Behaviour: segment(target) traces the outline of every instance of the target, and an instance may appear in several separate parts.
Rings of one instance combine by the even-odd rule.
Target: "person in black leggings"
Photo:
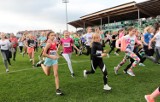
[[[111,48],[108,54],[109,56],[111,52],[115,49],[116,39],[117,35],[115,31],[112,36],[112,40],[111,38],[112,43],[110,44],[110,48]]]
[[[104,88],[102,89],[107,90],[111,90],[111,87],[108,86],[108,78],[107,69],[103,61],[102,57],[105,57],[106,55],[106,53],[104,53],[102,45],[100,42],[100,38],[99,34],[93,34],[93,41],[91,49],[91,69],[90,71],[84,70],[84,77],[87,77],[87,75],[92,74],[94,74],[97,67],[99,66],[103,74]]]

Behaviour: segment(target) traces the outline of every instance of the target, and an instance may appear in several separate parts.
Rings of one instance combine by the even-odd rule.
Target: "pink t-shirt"
[[[60,41],[61,46],[62,44],[63,49],[63,53],[72,53],[72,46],[74,42],[73,39],[69,38],[65,39],[63,37]]]
[[[18,46],[18,41],[16,37],[12,37],[14,38],[10,38],[10,40],[12,44],[12,45],[14,48]]]

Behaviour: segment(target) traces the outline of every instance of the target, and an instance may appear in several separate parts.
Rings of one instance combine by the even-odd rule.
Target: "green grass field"
[[[144,63],[147,67],[143,67],[137,66],[134,70],[136,77],[132,77],[127,75],[122,72],[127,64],[126,64],[119,70],[119,74],[117,75],[114,74],[113,67],[117,65],[121,60],[123,56],[123,53],[118,57],[112,54],[110,58],[104,58],[104,61],[108,69],[109,80],[109,84],[112,88],[112,91],[103,91],[103,83],[102,74],[99,68],[97,69],[95,74],[90,75],[86,78],[83,77],[83,69],[90,69],[90,64],[89,57],[84,55],[80,56],[75,56],[75,54],[72,55],[72,64],[76,77],[74,78],[71,77],[68,67],[65,61],[62,57],[59,60],[59,67],[60,89],[64,92],[65,96],[57,96],[55,93],[54,75],[49,76],[45,76],[41,68],[33,68],[27,56],[23,57],[19,54],[17,54],[16,62],[12,61],[12,66],[10,66],[10,72],[8,73],[5,72],[5,68],[2,61],[2,58],[0,58],[0,102],[145,102],[144,95],[150,93],[157,88],[160,84],[158,80],[160,80],[159,74],[160,70],[160,66],[153,63],[148,60]],[[157,98],[157,102],[160,101],[160,98]],[[39,59],[36,57],[36,61]],[[38,55],[36,52],[37,57]]]

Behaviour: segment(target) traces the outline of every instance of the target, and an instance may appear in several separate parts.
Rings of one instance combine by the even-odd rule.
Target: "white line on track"
[[[25,68],[27,69],[23,69],[14,71],[10,71],[9,73],[21,72],[22,71],[29,70],[40,69],[38,68]],[[79,63],[84,62],[88,62],[90,60],[77,61],[73,60],[75,61],[72,60],[73,63]],[[61,63],[63,64],[58,64],[59,66],[67,64],[68,63]],[[0,74],[0,75],[5,74],[7,73],[5,72],[1,73]]]

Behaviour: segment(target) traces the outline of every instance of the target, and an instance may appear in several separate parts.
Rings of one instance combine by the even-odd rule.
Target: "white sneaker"
[[[102,89],[107,90],[111,90],[111,87],[107,84],[103,86],[105,87]]]
[[[115,52],[113,53],[118,56],[119,56],[119,54]]]
[[[114,71],[117,76],[118,72],[117,67],[114,67]]]
[[[32,60],[34,59],[30,59],[30,63]]]
[[[84,69],[83,74],[86,79],[87,75],[86,73],[87,71],[86,69],[85,71]]]
[[[135,76],[135,74],[131,71],[127,71],[127,75],[128,74],[131,76]]]
[[[43,57],[42,60],[45,60],[45,57]]]
[[[111,55],[107,54],[107,57],[110,58],[110,56]]]
[[[139,67],[140,66],[146,67],[145,66],[143,63],[139,63]]]
[[[9,72],[9,69],[6,69],[6,72]]]

